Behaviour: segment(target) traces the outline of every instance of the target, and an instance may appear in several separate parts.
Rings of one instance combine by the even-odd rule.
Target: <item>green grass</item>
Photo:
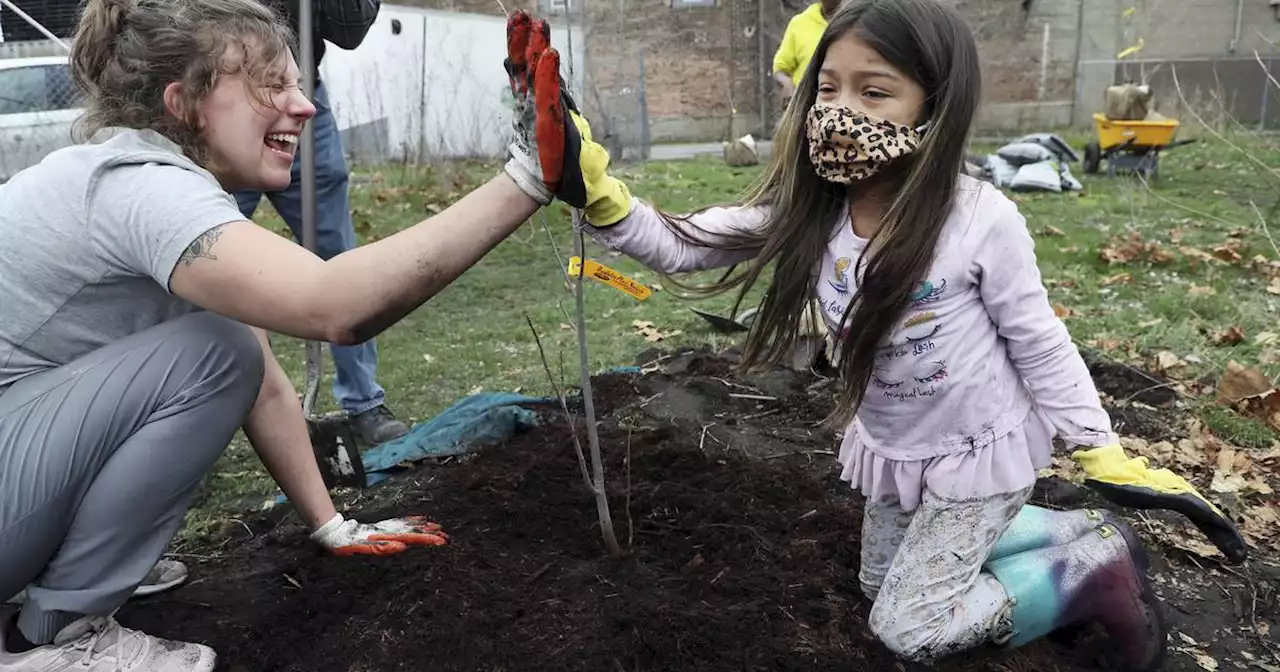
[[[1162,158],[1160,182],[1151,190],[1133,178],[1082,175],[1078,164],[1072,171],[1087,185],[1084,194],[1014,194],[1035,237],[1042,272],[1054,303],[1069,310],[1066,322],[1076,340],[1118,359],[1146,365],[1161,351],[1172,352],[1187,364],[1175,372],[1183,379],[1217,375],[1229,360],[1260,366],[1268,376],[1280,375],[1280,358],[1265,333],[1280,330],[1275,318],[1280,297],[1265,291],[1271,279],[1247,264],[1255,256],[1278,258],[1249,200],[1266,212],[1280,199],[1280,182],[1219,142],[1212,140],[1174,150]],[[427,419],[467,394],[487,390],[546,394],[551,392],[525,315],[535,323],[559,383],[576,384],[576,340],[570,327],[574,297],[567,291],[551,240],[566,258],[572,246],[567,210],[557,204],[534,218],[440,295],[379,337],[379,382],[387,388],[392,409],[409,422]],[[587,299],[591,365],[594,371],[631,363],[643,349],[708,343],[717,348],[730,344],[687,309],[692,305],[663,290],[642,303],[600,284],[590,284]],[[442,209],[497,170],[495,166],[471,163],[429,167],[388,167],[358,172],[352,193],[357,231],[363,242],[385,237]],[[616,170],[637,195],[673,210],[737,199],[761,168],[730,169],[713,157],[689,161],[645,164]],[[192,513],[183,536],[204,535],[238,511],[259,506],[277,491],[243,440],[237,440],[220,463],[203,500]],[[1267,446],[1275,438],[1265,426],[1208,405],[1198,410],[1212,429],[1243,445]],[[1131,236],[1174,253],[1171,258],[1107,264],[1099,253],[1117,238]],[[301,341],[277,336],[273,344],[299,389],[303,389],[305,352]],[[587,254],[643,282],[660,283],[658,274],[589,244]],[[1204,262],[1195,252],[1230,244],[1244,260],[1239,263]],[[659,344],[648,343],[632,325],[635,320],[652,322],[661,332],[681,332]],[[1238,138],[1267,165],[1280,165],[1280,153],[1256,140]],[[702,300],[698,307],[726,314],[734,299],[731,295]],[[286,236],[288,231],[264,202],[258,221]],[[1246,338],[1235,345],[1219,345],[1214,336],[1235,326]],[[333,366],[326,358],[321,411],[333,407],[328,385]],[[1128,282],[1110,281],[1127,272]]]

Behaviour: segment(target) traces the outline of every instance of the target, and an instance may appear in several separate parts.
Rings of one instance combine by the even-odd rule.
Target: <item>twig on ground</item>
[[[632,492],[631,467],[631,443],[632,433],[629,429],[628,434],[626,448],[626,497],[625,510],[628,527],[628,548],[633,547],[634,533],[634,525],[631,506]]]
[[[564,413],[570,429],[574,447],[584,481],[593,494],[597,493],[589,472],[586,460],[576,429],[576,422],[567,405],[564,395],[556,384],[550,370],[540,338],[529,316],[525,314],[526,320],[533,334],[545,372]]]
[[[745,416],[739,419],[741,421],[747,421],[766,417],[780,412],[781,408],[775,408],[766,411]]]
[[[735,383],[725,379],[717,377],[712,378],[728,387],[732,387],[757,392],[761,392],[758,388],[738,383]]]
[[[531,582],[535,581],[543,575],[554,565],[554,561],[549,561],[543,565],[527,578],[527,582]]]
[[[1134,400],[1139,396],[1150,392],[1164,388],[1167,388],[1176,393],[1178,391],[1172,387],[1176,383],[1162,383],[1139,390],[1124,398],[1121,402],[1128,402]]]
[[[730,393],[729,396],[733,398],[766,401],[776,401],[779,399],[773,396],[752,394]]]
[[[809,450],[805,451],[789,451],[765,456],[761,459],[770,460],[795,455],[805,455],[810,456],[817,455],[836,456],[835,451],[825,450]]]
[[[701,438],[700,437],[699,448],[700,452],[705,452],[705,442],[708,432],[709,428],[715,425],[717,423],[711,423],[702,427]]]

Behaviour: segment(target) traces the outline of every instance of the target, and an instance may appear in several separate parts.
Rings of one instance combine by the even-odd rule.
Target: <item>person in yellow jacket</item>
[[[774,77],[781,87],[781,94],[784,100],[789,100],[794,92],[796,84],[801,80],[819,41],[828,24],[828,19],[839,6],[841,0],[822,0],[814,3],[790,20],[786,29],[781,43],[773,58],[773,69]]]

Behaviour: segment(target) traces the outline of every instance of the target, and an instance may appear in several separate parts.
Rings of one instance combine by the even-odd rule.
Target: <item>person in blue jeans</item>
[[[357,246],[348,194],[349,174],[340,135],[325,84],[319,76],[319,66],[324,54],[326,40],[344,49],[354,49],[362,43],[379,11],[380,0],[315,0],[313,14],[315,71],[316,75],[312,101],[316,109],[312,123],[315,137],[317,242],[316,254],[325,261]],[[375,339],[351,346],[329,345],[335,369],[332,391],[336,401],[350,416],[358,438],[367,445],[374,445],[397,438],[408,432],[408,426],[395,418],[385,402],[386,392],[376,380],[378,356]],[[300,154],[293,163],[291,184],[284,190],[265,194],[299,242],[302,238],[302,211]],[[233,194],[246,218],[251,218],[265,193],[246,190]],[[280,7],[298,33],[298,0],[290,0]]]

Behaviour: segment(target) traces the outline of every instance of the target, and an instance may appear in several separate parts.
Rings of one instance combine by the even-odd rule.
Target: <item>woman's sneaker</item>
[[[141,597],[169,590],[182,584],[188,577],[188,569],[184,563],[174,560],[160,559],[133,593],[131,597]],[[26,599],[26,589],[6,601],[10,604],[23,604]]]
[[[18,654],[8,653],[0,634],[0,672],[189,672],[211,672],[215,669],[216,655],[212,649],[204,645],[166,640],[121,626],[112,617],[94,616],[77,620],[58,633],[53,643]]]

